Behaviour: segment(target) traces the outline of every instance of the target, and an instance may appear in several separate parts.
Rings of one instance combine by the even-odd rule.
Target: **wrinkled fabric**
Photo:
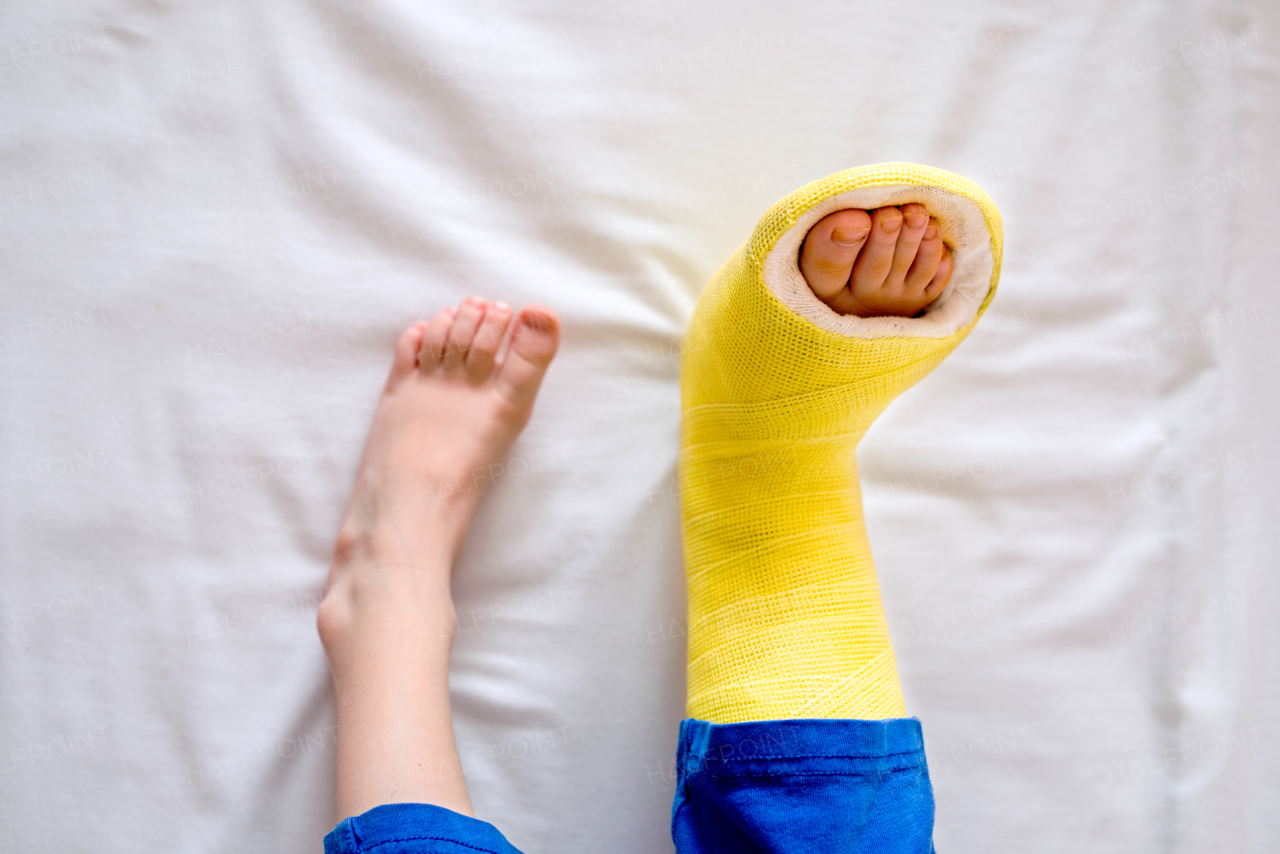
[[[931,854],[934,806],[919,720],[909,718],[877,720],[815,719],[716,724],[689,718],[682,722],[678,760],[679,775],[672,819],[673,840],[680,854]]]
[[[458,617],[450,682],[459,750],[476,809],[530,854],[669,854],[674,745],[685,708],[687,626],[677,476],[681,342],[697,295],[770,206],[791,189],[850,166],[898,160],[932,164],[976,180],[1001,209],[1006,241],[999,294],[964,345],[879,417],[857,449],[865,516],[908,714],[926,721],[938,850],[948,853],[1267,854],[1280,850],[1280,621],[1273,618],[1278,559],[1280,315],[1273,202],[1280,177],[1280,4],[1268,0],[1013,2],[613,2],[482,0],[175,3],[68,0],[0,3],[0,819],[6,850],[313,854],[333,825],[336,724],[329,672],[313,621],[331,550],[398,333],[468,294],[555,307],[565,333],[526,430],[494,476],[453,576]]]
[[[468,854],[479,851],[488,854],[520,854],[493,825],[439,806],[416,803],[399,803],[375,807],[358,816],[343,819],[324,839],[324,854],[361,854],[376,851],[380,854]]]

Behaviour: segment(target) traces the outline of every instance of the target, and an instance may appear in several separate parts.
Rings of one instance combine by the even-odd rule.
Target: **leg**
[[[377,407],[336,546],[325,596],[318,613],[318,629],[331,664],[339,715],[337,790],[339,818],[355,816],[380,805],[409,802],[431,804],[470,816],[472,811],[454,742],[448,690],[448,664],[455,619],[450,592],[450,573],[492,465],[502,457],[530,417],[536,391],[558,344],[558,323],[551,309],[528,305],[514,322],[504,360],[495,361],[511,323],[511,308],[474,297],[406,330],[397,344],[392,369]]]
[[[907,717],[862,515],[855,450],[860,437],[893,398],[927,374],[964,339],[995,291],[1002,243],[998,214],[981,189],[958,176],[908,164],[885,164],[842,172],[797,191],[766,214],[749,241],[707,285],[690,324],[682,364],[681,492],[689,602],[688,719],[682,723],[673,832],[680,853],[731,850],[744,854],[784,852],[929,852],[933,810],[919,722]]]
[[[847,171],[802,189],[767,213],[749,242],[710,282],[691,321],[682,364],[681,488],[690,612],[689,715],[716,723],[819,717],[865,719],[901,717],[905,709],[862,516],[855,451],[862,434],[893,398],[925,375],[961,342],[990,298],[999,267],[999,219],[988,198],[969,181],[935,170],[892,164]],[[839,201],[900,198],[916,173],[921,187],[903,204],[841,209]],[[963,250],[959,268],[947,237]]]

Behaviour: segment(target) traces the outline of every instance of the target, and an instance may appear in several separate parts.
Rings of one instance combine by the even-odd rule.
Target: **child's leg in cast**
[[[773,207],[704,291],[688,329],[682,359],[681,493],[689,600],[688,720],[682,725],[673,831],[680,854],[720,852],[929,852],[933,810],[919,721],[908,719],[863,520],[855,448],[867,429],[893,398],[931,371],[964,339],[994,294],[1003,242],[998,212],[979,187],[956,175],[910,164],[881,164],[844,171],[802,188]]]

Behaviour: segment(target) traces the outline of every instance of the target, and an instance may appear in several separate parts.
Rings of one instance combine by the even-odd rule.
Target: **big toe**
[[[871,230],[871,217],[865,210],[847,209],[826,216],[811,228],[806,237],[801,251],[800,268],[806,282],[819,298],[830,305],[834,303],[846,287],[855,261]]]
[[[559,341],[559,322],[556,313],[545,305],[531,304],[523,308],[516,320],[509,349],[497,377],[500,391],[520,410],[526,414],[530,411],[545,372],[556,352]]]

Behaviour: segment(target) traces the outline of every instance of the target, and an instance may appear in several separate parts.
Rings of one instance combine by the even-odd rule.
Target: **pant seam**
[[[499,854],[492,849],[476,846],[446,837],[422,836],[411,836],[409,837],[398,837],[379,841],[371,845],[364,846],[361,850],[366,851],[388,844],[411,841],[442,841],[447,842],[477,851],[486,852],[486,854]]]
[[[845,776],[849,777],[882,778],[889,775],[917,770],[912,768],[905,768],[901,769],[888,769],[882,772],[872,771],[863,772],[853,771],[820,771],[774,772],[718,774],[708,773],[709,777],[713,779],[729,779],[747,777],[796,777],[819,776]]]
[[[773,755],[758,755],[746,757],[715,758],[705,759],[712,754],[704,754],[702,758],[709,764],[715,762],[746,762],[764,759],[800,759],[823,758],[858,759],[886,759],[901,756],[907,756],[918,755],[919,751],[913,750],[883,754],[795,754]]]

